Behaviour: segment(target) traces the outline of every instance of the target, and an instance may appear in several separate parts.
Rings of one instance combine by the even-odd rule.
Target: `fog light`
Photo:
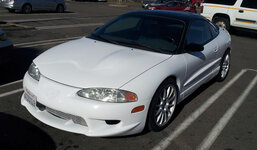
[[[114,125],[120,123],[120,120],[105,120],[105,122],[109,125]]]

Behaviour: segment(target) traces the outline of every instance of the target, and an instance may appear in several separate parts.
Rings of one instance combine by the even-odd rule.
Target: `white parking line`
[[[50,43],[53,44],[50,42],[63,42],[64,41],[77,39],[82,38],[82,36],[78,36],[76,37],[63,38],[59,39],[46,40],[38,41],[30,42],[22,43],[14,44],[14,46],[26,46],[27,47],[31,45],[35,46],[36,44],[36,46],[42,44],[46,44]]]
[[[50,18],[36,19],[27,19],[13,20],[3,20],[4,22],[15,23],[28,22],[43,21],[59,20],[67,19],[68,18],[64,18],[58,17],[60,18]]]
[[[241,105],[243,103],[247,96],[255,85],[257,81],[257,76],[255,76],[255,78],[251,81],[249,85],[245,90],[243,93],[233,104],[226,112],[218,122],[213,128],[206,138],[204,140],[197,149],[198,150],[208,150],[212,145],[221,132],[230,120]]]
[[[63,43],[68,41],[66,40],[64,40],[62,41],[51,42],[36,44],[34,44],[22,46],[23,48],[30,47],[34,47],[47,45],[58,44]]]
[[[0,86],[0,88],[1,88],[12,85],[14,84],[23,82],[23,80],[16,80],[18,81],[11,82]]]
[[[66,15],[64,16],[69,15],[75,15],[78,13],[36,13],[32,14],[34,13],[30,14],[24,14],[14,13],[12,14],[4,14],[0,15],[1,16],[5,17],[6,15],[6,17],[11,16],[17,16],[15,17],[22,16],[45,16],[43,15],[47,16],[51,15],[51,16],[55,15],[56,16],[61,16]]]
[[[173,132],[169,134],[169,136],[159,142],[160,143],[151,149],[153,150],[163,150],[167,148],[168,146],[172,141],[174,139],[177,137],[194,122],[198,117],[214,103],[224,92],[240,78],[247,70],[243,69],[232,79],[224,86],[218,91],[213,95],[203,104],[195,111],[180,124]]]
[[[14,94],[18,93],[23,91],[23,88],[22,88],[15,90],[1,94],[0,93],[0,98],[8,96]]]
[[[97,26],[101,26],[105,24],[103,23],[87,23],[85,24],[79,24],[65,25],[50,26],[47,26],[35,27],[36,29],[41,30],[55,29],[70,28],[82,27]]]
[[[248,71],[252,71],[257,72],[257,70],[253,69],[245,69]]]

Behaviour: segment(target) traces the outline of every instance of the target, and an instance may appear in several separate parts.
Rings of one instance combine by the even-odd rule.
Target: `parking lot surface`
[[[0,8],[0,26],[7,34],[9,38],[14,44],[14,49],[5,49],[0,51],[0,149],[5,150],[9,149],[40,150],[117,150],[123,149],[126,150],[144,149],[149,150],[160,150],[169,149],[176,150],[180,149],[185,150],[203,149],[222,150],[257,150],[257,130],[257,65],[256,61],[257,55],[257,32],[251,31],[245,31],[236,29],[231,31],[232,41],[232,56],[231,69],[228,78],[223,82],[219,83],[212,81],[199,88],[194,94],[178,105],[176,112],[176,116],[170,125],[164,130],[160,132],[150,132],[146,131],[137,135],[122,137],[100,138],[86,136],[67,132],[56,129],[46,125],[34,118],[20,103],[20,99],[23,91],[22,86],[22,79],[33,59],[41,53],[58,44],[83,37],[88,35],[96,28],[102,25],[113,18],[129,11],[141,9],[140,5],[115,5],[107,3],[83,2],[67,1],[68,12],[60,14],[49,12],[37,12],[30,14],[10,13],[4,9]]]

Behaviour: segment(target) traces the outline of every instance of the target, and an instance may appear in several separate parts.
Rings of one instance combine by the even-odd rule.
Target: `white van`
[[[231,26],[245,28],[257,30],[257,0],[205,0],[202,4],[202,10],[201,15],[202,15],[220,26],[229,30]]]

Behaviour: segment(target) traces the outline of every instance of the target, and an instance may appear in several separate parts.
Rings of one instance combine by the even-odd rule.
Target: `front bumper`
[[[137,133],[141,132],[144,128],[147,114],[146,110],[139,112],[135,113],[131,113],[132,109],[140,105],[145,105],[138,102],[126,103],[110,103],[100,102],[92,100],[88,100],[84,98],[77,96],[76,92],[80,90],[80,88],[73,87],[61,84],[44,77],[45,76],[41,76],[40,81],[38,82],[32,78],[26,73],[23,81],[25,92],[21,98],[21,102],[34,117],[47,124],[56,128],[71,132],[83,134],[89,136],[113,136],[128,135]],[[35,95],[38,103],[38,105],[34,106],[25,99],[25,94],[27,90]],[[45,108],[51,109],[58,113],[53,113]],[[75,121],[74,117],[80,121]]]
[[[20,9],[20,7],[18,3],[14,2],[10,2],[6,1],[7,2],[2,2],[1,5],[1,7],[9,9]]]

